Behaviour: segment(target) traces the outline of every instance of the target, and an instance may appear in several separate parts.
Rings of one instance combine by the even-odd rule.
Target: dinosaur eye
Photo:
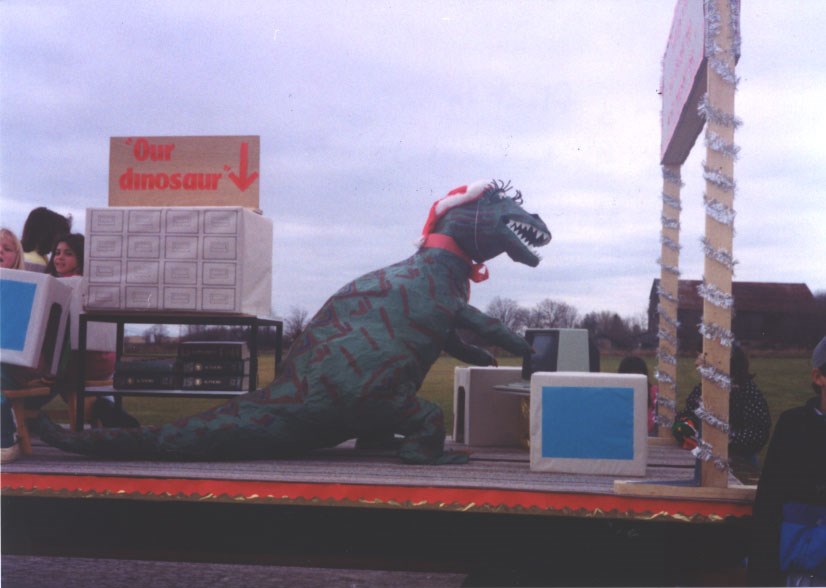
[[[523,198],[521,192],[522,191],[517,190],[515,194],[512,198],[512,199],[516,204],[521,205],[523,204]]]

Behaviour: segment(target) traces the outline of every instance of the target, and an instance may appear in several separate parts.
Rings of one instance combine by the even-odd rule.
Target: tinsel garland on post
[[[678,339],[676,335],[679,325],[676,315],[672,316],[663,305],[663,301],[670,303],[676,308],[677,304],[677,296],[664,288],[662,282],[656,287],[660,300],[656,310],[660,319],[657,338],[670,344],[675,353],[671,353],[660,347],[657,354],[660,365],[669,366],[668,370],[676,370],[677,360]],[[664,212],[661,216],[661,245],[676,256],[681,249],[681,245],[665,234],[665,230],[672,230],[678,233],[680,229],[679,214],[682,209],[679,199],[662,190],[662,199]],[[672,396],[676,396],[676,380],[668,373],[657,369],[654,374],[661,392],[667,386],[673,390]],[[662,166],[662,172],[664,183],[674,186],[679,190],[684,185],[678,174],[667,166]],[[680,272],[677,267],[668,263],[661,257],[656,260],[663,272],[670,274],[679,279]],[[676,402],[658,393],[656,402],[658,407],[666,407],[676,414]],[[655,422],[660,426],[670,428],[674,422],[657,412]],[[676,218],[666,215],[665,210],[669,208],[676,214]]]
[[[736,92],[738,82],[733,65],[740,53],[739,0],[729,0],[729,30],[731,42],[730,49],[723,49],[719,42],[722,26],[722,19],[714,0],[704,0],[706,26],[706,54],[710,68]],[[742,125],[742,121],[731,113],[724,112],[714,107],[706,94],[698,105],[698,112],[706,121],[720,127],[735,130]],[[704,193],[703,197],[706,216],[727,228],[733,235],[735,215],[733,208]],[[733,308],[734,300],[732,295],[725,292],[705,279],[698,287],[698,293],[704,301],[720,309],[729,310]],[[706,124],[705,147],[724,158],[735,161],[739,154],[739,147],[720,136]],[[733,331],[704,319],[698,326],[700,334],[707,340],[713,341],[724,347],[731,348],[734,342]],[[722,192],[734,196],[737,188],[734,178],[710,167],[703,161],[703,176],[706,181]],[[701,241],[703,253],[707,259],[721,265],[732,274],[736,263],[731,252],[714,246],[705,236]],[[730,395],[731,380],[729,375],[710,365],[704,363],[697,367],[701,377]],[[729,466],[728,460],[722,458],[707,441],[700,439],[693,455],[703,461],[712,461],[718,470],[726,470]],[[727,435],[730,430],[729,423],[708,411],[701,401],[695,413],[705,424]]]

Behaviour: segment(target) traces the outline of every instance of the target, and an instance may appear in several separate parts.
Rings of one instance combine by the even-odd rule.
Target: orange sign
[[[259,170],[260,136],[135,137],[111,137],[110,145],[109,206],[239,206],[259,209]]]

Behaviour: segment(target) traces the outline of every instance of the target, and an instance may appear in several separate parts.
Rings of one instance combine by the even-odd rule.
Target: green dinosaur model
[[[72,452],[119,459],[216,460],[266,459],[298,455],[314,449],[334,446],[354,437],[361,443],[387,442],[403,436],[397,444],[401,460],[412,463],[458,463],[467,461],[466,454],[444,452],[444,416],[439,406],[416,395],[428,371],[443,351],[471,365],[495,365],[495,359],[484,349],[462,342],[456,329],[470,329],[488,342],[520,356],[531,350],[527,342],[495,319],[469,305],[469,277],[481,279],[479,263],[505,252],[515,261],[534,267],[540,262],[532,247],[545,245],[552,239],[544,221],[521,208],[521,193],[509,197],[510,186],[497,182],[479,182],[458,188],[433,205],[418,251],[410,258],[361,277],[343,287],[326,302],[292,346],[271,386],[234,398],[210,410],[165,425],[123,429],[96,428],[73,433],[42,417],[41,438],[51,445]]]

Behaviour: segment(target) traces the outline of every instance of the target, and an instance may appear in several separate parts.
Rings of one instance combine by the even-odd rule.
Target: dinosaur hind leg
[[[453,453],[444,451],[445,430],[443,413],[440,407],[434,403],[414,396],[408,409],[405,413],[410,415],[403,422],[399,432],[405,436],[399,451],[399,455],[403,461],[415,464],[454,464],[467,463],[469,457],[463,453]]]

